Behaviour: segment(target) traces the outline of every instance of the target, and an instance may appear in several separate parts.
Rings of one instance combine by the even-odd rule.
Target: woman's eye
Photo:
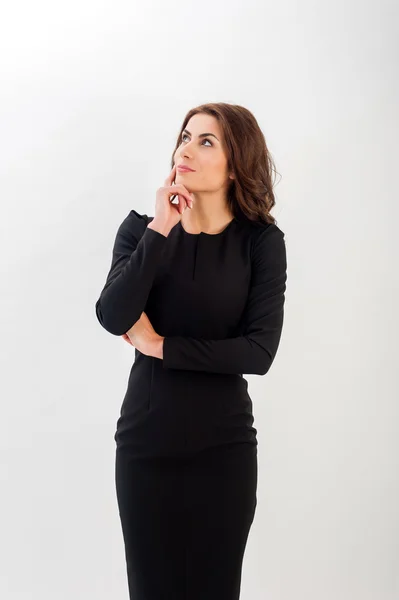
[[[208,138],[204,138],[203,142],[208,141],[212,147],[212,144]],[[182,137],[182,141],[184,141],[184,138],[189,136],[186,135],[188,134],[183,134]]]

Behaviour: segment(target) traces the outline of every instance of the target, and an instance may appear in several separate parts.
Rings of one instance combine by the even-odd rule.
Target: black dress
[[[113,250],[112,263],[103,289],[96,303],[96,317],[108,332],[120,336],[128,331],[145,311],[157,334],[164,336],[163,360],[145,355],[134,348],[135,356],[116,428],[116,489],[125,547],[130,598],[136,600],[234,600],[239,599],[243,556],[257,501],[257,439],[247,381],[242,374],[266,375],[276,355],[282,332],[286,283],[286,252],[284,234],[275,224],[261,224],[235,218],[218,234],[186,233],[180,221],[167,236],[146,227],[153,218],[132,209],[118,229]]]

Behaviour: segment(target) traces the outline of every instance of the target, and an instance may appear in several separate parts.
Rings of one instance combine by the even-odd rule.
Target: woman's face
[[[190,192],[212,192],[228,186],[227,157],[225,152],[222,131],[216,118],[206,114],[196,114],[190,119],[181,135],[181,142],[174,155],[174,161],[177,168],[181,163],[195,170],[191,172],[176,172],[175,182],[184,184]],[[203,136],[204,132],[208,135]]]

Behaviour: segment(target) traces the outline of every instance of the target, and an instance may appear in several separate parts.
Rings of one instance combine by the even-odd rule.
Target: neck
[[[234,216],[228,207],[225,199],[217,201],[214,198],[206,197],[200,194],[193,193],[194,201],[192,209],[186,208],[181,218],[182,225],[187,232],[194,233],[198,233],[203,232],[213,234],[218,233],[225,228]]]

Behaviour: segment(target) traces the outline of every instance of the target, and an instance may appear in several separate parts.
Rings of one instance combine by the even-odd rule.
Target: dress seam
[[[151,373],[149,391],[147,407],[148,411],[150,410],[151,406],[152,393],[154,376],[154,357],[150,357],[151,359]]]

